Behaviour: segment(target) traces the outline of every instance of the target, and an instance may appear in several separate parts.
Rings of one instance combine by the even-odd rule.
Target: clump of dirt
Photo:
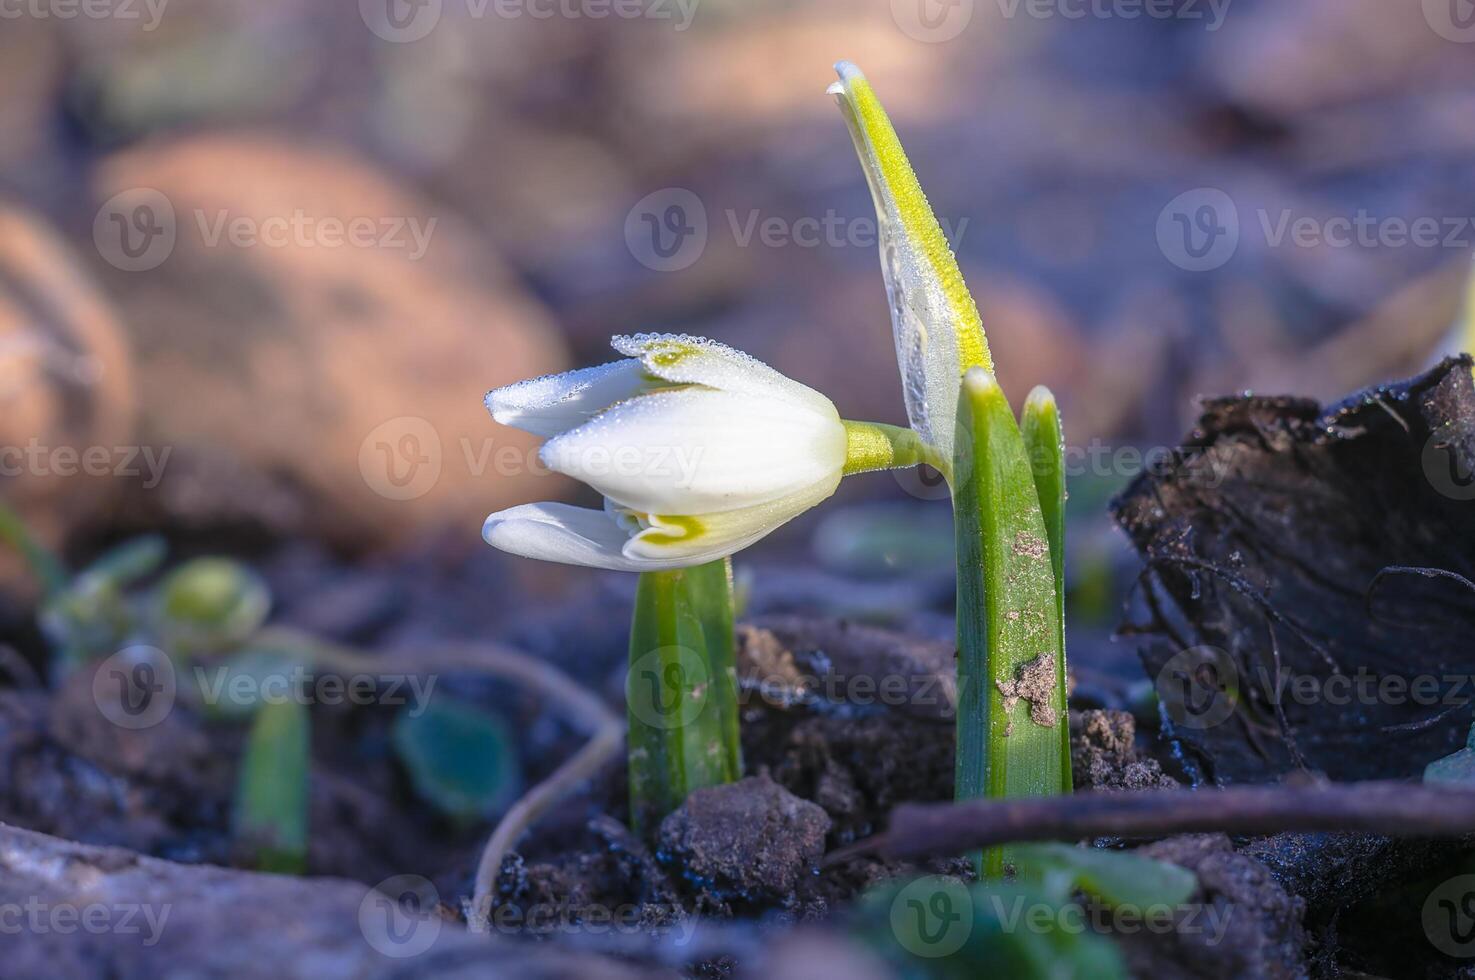
[[[697,790],[678,809],[663,819],[658,836],[661,858],[682,868],[687,878],[723,900],[762,905],[791,897],[802,876],[812,871],[822,855],[831,820],[821,807],[791,794],[764,774],[731,784]]]
[[[1182,866],[1196,873],[1199,888],[1191,905],[1175,910],[1172,933],[1124,932],[1118,936],[1134,975],[1216,978],[1261,977],[1291,979],[1305,976],[1303,915],[1304,901],[1287,893],[1262,863],[1235,850],[1228,836],[1214,834],[1171,837],[1140,849],[1135,853]]]
[[[1057,723],[1056,712],[1050,702],[1056,690],[1056,670],[1053,656],[1046,651],[1034,659],[1020,666],[1014,679],[995,681],[1003,699],[1003,705],[1006,712],[1010,712],[1021,699],[1030,703],[1029,715],[1032,723],[1052,729]],[[1012,719],[1006,728],[1006,735],[1012,732],[1013,724]]]
[[[1164,772],[1157,760],[1138,752],[1135,719],[1128,711],[1092,709],[1072,715],[1072,770],[1075,788],[1097,790],[1135,790],[1177,788],[1179,784]]]

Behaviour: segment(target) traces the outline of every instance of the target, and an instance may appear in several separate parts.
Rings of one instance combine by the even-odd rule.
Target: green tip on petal
[[[1056,399],[1050,389],[1043,385],[1039,385],[1032,389],[1026,400],[1025,409],[1026,413],[1054,411],[1056,407]]]

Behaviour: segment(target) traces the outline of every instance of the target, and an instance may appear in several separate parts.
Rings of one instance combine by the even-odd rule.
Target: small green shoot
[[[235,808],[234,828],[238,842],[253,856],[253,862],[259,870],[288,874],[299,874],[305,872],[308,840],[310,743],[308,708],[302,701],[290,698],[264,704],[256,714],[241,762]]]
[[[1060,640],[1060,654],[1056,666],[1060,705],[1067,705],[1067,669],[1065,651],[1065,578],[1064,574],[1066,489],[1063,429],[1057,404],[1050,390],[1040,385],[1027,398],[1021,421],[1021,432],[1030,461],[1046,532],[1055,584],[1056,615]],[[1062,757],[1061,770],[1063,779],[1060,791],[1067,794],[1073,791],[1068,725],[1062,725],[1059,746]]]

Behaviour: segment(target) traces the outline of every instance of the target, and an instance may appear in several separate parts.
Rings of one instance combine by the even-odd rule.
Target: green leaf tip
[[[827,89],[837,100],[865,174],[877,215],[881,263],[888,296],[896,348],[911,426],[945,456],[951,454],[959,376],[975,365],[991,369],[993,363],[976,304],[966,285],[949,242],[926,197],[887,114],[862,72],[854,64],[843,60],[834,66],[840,80]]]

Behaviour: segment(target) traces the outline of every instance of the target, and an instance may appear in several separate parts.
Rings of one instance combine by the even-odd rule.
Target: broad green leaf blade
[[[405,710],[395,721],[391,738],[397,754],[409,774],[417,794],[455,822],[468,825],[490,817],[513,800],[521,784],[517,758],[506,726],[496,717],[471,704],[439,696],[426,705]]]
[[[1065,647],[1065,581],[1064,577],[1066,488],[1063,429],[1056,401],[1049,389],[1039,385],[1027,398],[1022,418],[1021,431],[1030,461],[1046,531],[1055,581],[1056,609],[1062,648],[1056,670],[1062,704],[1067,702],[1067,667]],[[1064,731],[1060,740],[1062,759],[1062,793],[1073,792],[1069,736]]]
[[[1084,916],[1065,899],[1030,886],[1006,882],[976,883],[970,886],[943,876],[930,876],[906,882],[889,882],[871,889],[860,900],[851,933],[885,959],[895,975],[908,980],[971,980],[978,977],[1006,977],[1012,980],[1109,980],[1128,976],[1120,952],[1111,940],[1082,927]]]
[[[951,457],[959,379],[971,367],[993,368],[980,316],[948,242],[913,171],[890,120],[863,74],[851,63],[842,61],[835,66],[840,79],[828,90],[838,101],[864,170],[877,213],[881,265],[888,296],[908,415],[912,427],[944,457]]]
[[[681,804],[692,790],[734,781],[741,773],[737,710],[730,564],[724,560],[693,568],[641,574],[631,631],[629,671],[626,686],[629,725],[628,744],[632,827],[639,833],[653,831],[663,817]]]
[[[1186,868],[1132,853],[1054,843],[1016,845],[1011,851],[1019,878],[1064,882],[1063,897],[1078,889],[1095,897],[1108,906],[1143,910],[1155,906],[1177,906],[1189,900],[1197,886],[1196,876]]]
[[[295,698],[265,705],[256,715],[240,765],[234,824],[237,840],[247,852],[253,854],[258,869],[281,873],[305,872],[308,838],[310,741],[308,708]]]
[[[1066,706],[1056,672],[1062,654],[1054,573],[1045,524],[1025,443],[1004,394],[988,371],[974,368],[964,378],[958,403],[954,498],[958,577],[957,622],[959,646],[956,793],[958,799],[1057,795],[1064,784],[1061,741],[1068,738]],[[1007,853],[995,848],[986,854],[981,873],[988,877],[1001,877]]]

